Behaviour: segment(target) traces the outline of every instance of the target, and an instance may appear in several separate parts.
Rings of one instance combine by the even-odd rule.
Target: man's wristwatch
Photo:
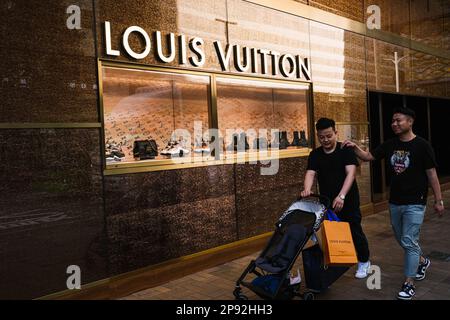
[[[440,200],[435,201],[435,204],[439,204],[440,206],[444,206],[443,200],[442,199]]]
[[[339,197],[341,200],[345,200],[345,195],[341,194],[340,193]]]

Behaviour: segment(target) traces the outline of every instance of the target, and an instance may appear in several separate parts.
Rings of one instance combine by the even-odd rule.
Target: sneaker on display
[[[190,152],[188,149],[182,147],[180,143],[176,141],[169,141],[168,145],[161,151],[162,156],[163,155],[168,155],[172,157],[178,157],[176,156],[182,157]]]
[[[422,263],[419,263],[419,264],[415,280],[421,281],[421,280],[425,279],[426,272],[429,267],[431,263],[431,261],[427,258],[424,259],[426,260]]]
[[[202,141],[200,144],[198,141],[194,147],[194,152],[197,153],[209,153],[210,151],[209,144],[202,139]]]
[[[398,293],[397,298],[401,300],[411,300],[415,294],[415,288],[414,284],[413,284],[406,282],[402,285],[402,288],[400,292]]]
[[[355,277],[359,279],[363,279],[367,277],[368,275],[369,269],[371,265],[369,260],[366,262],[358,262],[358,266],[357,270],[355,274]]]

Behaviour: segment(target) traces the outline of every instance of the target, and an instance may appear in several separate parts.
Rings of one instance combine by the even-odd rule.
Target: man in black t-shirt
[[[320,118],[316,124],[317,136],[321,146],[310,153],[304,183],[304,189],[301,193],[302,198],[310,195],[312,186],[316,175],[317,176],[320,194],[328,197],[332,202],[332,207],[342,221],[349,222],[352,235],[359,262],[355,277],[361,279],[367,277],[370,266],[368,242],[361,226],[361,217],[358,186],[355,180],[356,168],[359,164],[353,150],[347,148],[343,149],[340,142],[337,142],[337,133],[334,120],[325,118]]]
[[[414,280],[423,280],[427,269],[430,265],[430,259],[423,257],[418,241],[426,207],[428,187],[430,183],[434,193],[435,202],[434,209],[441,217],[444,209],[440,187],[435,168],[436,164],[432,148],[428,142],[422,138],[415,135],[412,130],[415,114],[413,110],[406,108],[396,108],[394,112],[391,126],[397,137],[386,141],[371,152],[364,151],[352,141],[345,141],[342,146],[354,148],[356,155],[364,161],[378,160],[384,158],[388,161],[390,169],[388,173],[391,177],[390,195],[389,204],[392,225],[396,239],[405,251],[404,272],[406,279],[396,298],[409,301],[415,294]]]

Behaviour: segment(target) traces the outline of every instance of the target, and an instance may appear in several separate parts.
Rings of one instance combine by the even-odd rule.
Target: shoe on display
[[[355,277],[359,279],[363,279],[367,277],[368,275],[369,269],[371,265],[369,260],[366,262],[358,262],[358,266],[357,270],[355,274]]]
[[[266,138],[255,138],[253,142],[253,149],[260,149],[267,150],[268,146],[268,143]]]
[[[237,151],[238,141],[239,137],[238,134],[233,134],[232,139],[232,143],[229,145],[228,146],[226,150],[229,151]]]
[[[115,156],[110,156],[106,158],[106,161],[109,162],[120,162],[122,159],[120,157],[113,155]]]
[[[209,143],[204,141],[202,138],[201,142],[202,141],[201,143],[197,142],[194,147],[194,152],[197,153],[209,153],[210,151]]]
[[[125,157],[125,155],[122,151],[122,149],[121,144],[111,143],[107,144],[106,143],[105,154],[107,158],[115,158],[113,157],[121,158]]]
[[[168,145],[160,152],[163,155],[168,155],[172,157],[182,157],[190,152],[188,149],[182,147],[180,143],[177,141],[169,141]]]
[[[424,259],[426,260],[422,263],[419,263],[419,264],[415,280],[421,281],[421,280],[425,279],[426,272],[430,265],[431,265],[431,261],[427,258]]]
[[[294,131],[293,134],[294,137],[292,142],[291,145],[292,146],[298,146],[296,147],[300,146],[300,142],[299,133],[298,131]]]
[[[280,134],[279,143],[279,149],[288,149],[286,148],[290,145],[287,138],[287,133],[286,131],[282,131]]]
[[[239,137],[239,141],[238,148],[239,151],[249,150],[249,142],[248,144],[246,133],[242,132]],[[245,149],[243,150],[241,150],[241,148],[243,145]]]
[[[276,134],[272,134],[272,141],[269,142],[269,148],[278,149],[279,145],[279,134],[281,133],[278,133],[278,139],[277,141],[277,136]]]
[[[300,130],[300,137],[299,146],[304,147],[308,147],[308,142],[306,138],[306,133],[303,129],[301,132]]]
[[[415,288],[414,284],[413,284],[406,282],[402,285],[402,288],[400,292],[398,293],[397,298],[397,299],[404,300],[411,300],[415,294]]]

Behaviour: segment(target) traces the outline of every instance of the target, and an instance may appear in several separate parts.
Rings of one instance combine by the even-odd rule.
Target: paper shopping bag
[[[323,247],[325,264],[335,266],[349,266],[357,263],[358,261],[350,229],[350,226],[348,222],[341,222],[324,220],[322,226]]]

